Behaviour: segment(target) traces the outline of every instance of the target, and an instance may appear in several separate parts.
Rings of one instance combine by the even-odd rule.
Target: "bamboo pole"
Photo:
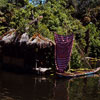
[[[87,61],[84,55],[86,55],[84,53],[77,43],[76,44],[76,45],[79,50],[81,54],[81,55],[86,63],[87,63],[88,67],[92,68],[89,62],[88,63],[88,59]]]
[[[70,61],[69,61],[68,65],[69,69],[68,67],[68,72],[70,72],[71,66]]]

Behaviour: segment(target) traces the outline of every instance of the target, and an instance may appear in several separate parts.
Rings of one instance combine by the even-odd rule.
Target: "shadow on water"
[[[47,98],[52,98],[52,94],[53,84],[51,84],[47,78],[43,77],[37,77],[30,75],[20,75],[7,72],[1,72],[0,75],[0,100],[47,100]]]
[[[7,72],[0,71],[0,100],[100,100],[100,77],[85,77],[73,79],[68,80],[64,79],[58,79],[47,77],[39,77],[31,75],[24,74],[24,75]]]

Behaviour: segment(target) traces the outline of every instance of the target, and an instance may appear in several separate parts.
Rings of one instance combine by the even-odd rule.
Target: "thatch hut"
[[[5,33],[1,36],[0,37],[0,64],[2,62],[3,58],[3,48],[5,47],[5,43],[6,45],[11,43],[14,39],[15,38],[15,34],[16,30],[14,29],[10,29],[9,31]],[[7,50],[8,50],[8,49],[7,48]]]
[[[46,38],[39,34],[35,34],[34,36],[33,34],[33,38],[32,36],[27,43],[28,48],[27,46],[28,52],[29,50],[31,51],[27,53],[30,53],[28,55],[29,57],[27,58],[33,57],[34,61],[34,65],[35,64],[33,68],[34,70],[38,70],[39,67],[40,69],[39,68],[40,72],[42,69],[41,68],[48,68],[48,69],[52,68],[52,67],[54,63],[54,45],[55,43],[51,40],[47,38]],[[29,62],[32,63],[30,61],[32,60],[28,59]],[[47,69],[43,69],[45,70]],[[33,55],[35,56],[32,56]],[[33,61],[32,62],[33,64]]]
[[[3,53],[2,51],[3,56],[2,59],[3,65],[5,65],[6,69],[10,69],[13,70],[11,69],[17,70],[15,69],[19,70],[21,69],[25,71],[31,71],[40,69],[39,70],[39,71],[43,70],[44,67],[46,72],[47,69],[49,69],[53,66],[54,62],[54,42],[47,38],[46,38],[39,34],[37,34],[33,35],[29,40],[29,37],[27,33],[25,33],[21,36],[20,37],[19,41],[15,42],[14,40],[17,40],[15,39],[14,38],[13,43],[12,41],[8,43],[9,42],[4,42],[4,44],[2,49]]]

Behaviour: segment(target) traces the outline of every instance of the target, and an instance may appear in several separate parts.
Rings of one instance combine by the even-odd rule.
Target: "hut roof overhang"
[[[46,38],[39,34],[36,34],[34,35],[29,39],[28,44],[34,44],[40,47],[40,48],[44,48],[54,46],[55,44],[53,41],[47,38]]]
[[[43,48],[50,47],[55,45],[55,42],[49,39],[42,36],[41,34],[37,33],[33,35],[33,36],[29,38],[28,34],[27,33],[23,33],[25,34],[22,34],[18,42],[20,42],[22,44],[24,42],[26,42],[27,45],[36,45],[41,48]],[[0,41],[4,41],[4,43],[7,43],[5,44],[9,43],[13,42],[12,41],[16,43],[14,40],[14,37],[16,41],[16,37],[17,38],[15,34],[16,34],[16,30],[12,29],[6,33],[2,35]]]

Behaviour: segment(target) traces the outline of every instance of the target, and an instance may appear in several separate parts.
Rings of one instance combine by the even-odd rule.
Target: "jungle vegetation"
[[[84,56],[87,56],[96,58],[100,58],[100,34],[99,36],[100,30],[100,0],[46,0],[45,3],[42,3],[42,0],[32,0],[32,3],[29,3],[29,0],[0,0],[0,35],[4,34],[6,32],[10,29],[13,28],[17,30],[17,34],[22,34],[27,30],[24,28],[29,27],[28,33],[30,37],[31,36],[37,32],[50,39],[54,40],[54,32],[65,35],[74,33],[73,34],[75,35],[75,39],[72,53],[71,64],[73,66],[81,66],[81,55],[77,49],[77,45],[79,45],[81,49],[84,53]],[[40,19],[37,23],[30,25],[29,26],[29,22],[36,18],[40,17],[38,16],[43,16],[43,19]]]

